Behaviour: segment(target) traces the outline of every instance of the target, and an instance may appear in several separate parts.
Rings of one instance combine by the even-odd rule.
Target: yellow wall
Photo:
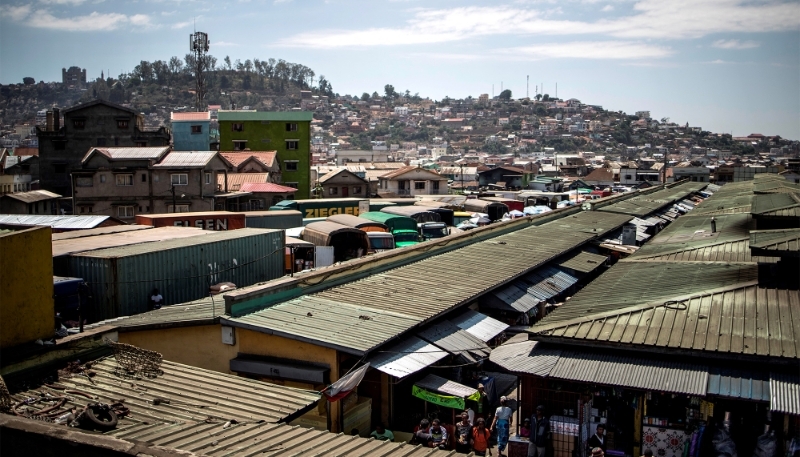
[[[237,328],[237,340],[239,344],[239,353],[256,355],[316,363],[325,364],[330,367],[330,378],[331,382],[338,380],[339,375],[337,355],[336,350],[300,341],[293,340],[278,336]],[[339,420],[341,401],[331,403],[331,432],[341,432]],[[294,387],[309,388],[311,386],[286,381],[281,384]],[[324,409],[325,403],[323,398],[320,405],[320,410]]]
[[[230,373],[230,360],[236,357],[239,350],[238,328],[237,332],[236,345],[222,344],[221,325],[211,325],[173,328],[127,332],[119,332],[119,338],[120,342],[159,352],[167,360],[192,366],[216,371],[224,373]]]
[[[0,234],[0,348],[4,348],[53,337],[54,333],[54,313],[51,227],[36,227],[30,229]]]

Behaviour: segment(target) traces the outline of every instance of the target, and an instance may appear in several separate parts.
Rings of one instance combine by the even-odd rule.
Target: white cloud
[[[22,6],[9,6],[2,9],[0,14],[3,17],[7,17],[14,21],[20,21],[27,17],[31,12],[31,5],[24,5]]]
[[[610,5],[606,5],[600,10],[603,12],[610,12],[614,10],[614,6]]]
[[[716,48],[725,49],[737,50],[748,49],[756,48],[760,46],[758,42],[752,41],[740,41],[736,39],[732,39],[728,40],[717,40],[711,45]]]
[[[404,26],[353,30],[327,30],[303,33],[286,38],[278,44],[290,47],[329,48],[425,44],[458,41],[476,37],[494,35],[583,35],[594,34],[627,39],[680,39],[697,38],[716,33],[765,31],[774,32],[800,29],[800,2],[787,2],[780,0],[761,0],[757,4],[743,0],[640,0],[615,19],[599,19],[592,22],[551,19],[552,11],[523,6],[461,7],[446,9],[418,9]]]
[[[192,25],[194,23],[191,21],[183,21],[185,22],[180,22],[176,23],[171,26],[172,29],[180,29],[188,27]]]
[[[292,0],[274,0],[274,4],[288,3],[294,1]]]
[[[585,41],[581,42],[547,43],[508,49],[503,51],[504,54],[526,60],[536,60],[560,58],[599,59],[624,59],[663,58],[671,55],[675,52],[668,47],[656,46],[642,43],[619,41]]]
[[[85,16],[63,17],[55,16],[47,10],[38,10],[33,12],[29,6],[23,7],[11,7],[3,11],[3,15],[15,20],[26,19],[25,25],[33,27],[52,30],[85,32],[86,31],[106,31],[115,30],[124,25],[130,24],[140,28],[151,26],[150,17],[143,14],[128,16],[117,13],[101,13],[93,12]]]
[[[79,5],[85,2],[87,0],[39,0],[41,3],[55,5]]]
[[[220,42],[214,42],[211,44],[215,47],[226,47],[239,46],[239,44],[237,43],[222,41],[218,41]]]

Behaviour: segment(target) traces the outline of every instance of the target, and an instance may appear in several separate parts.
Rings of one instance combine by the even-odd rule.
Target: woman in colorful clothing
[[[503,395],[500,399],[500,406],[496,409],[490,430],[492,431],[497,430],[498,455],[502,456],[508,442],[512,418],[512,412],[511,408],[507,406],[507,398]]]
[[[482,418],[477,418],[475,427],[472,430],[472,436],[470,442],[474,455],[483,457],[486,456],[489,445],[489,440],[491,433],[485,426],[485,420]]]

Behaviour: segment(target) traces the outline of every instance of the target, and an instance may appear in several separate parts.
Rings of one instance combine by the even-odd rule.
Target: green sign
[[[464,410],[465,408],[465,402],[463,398],[459,397],[443,395],[431,392],[414,385],[412,388],[412,395],[425,401],[442,406],[455,409]]]

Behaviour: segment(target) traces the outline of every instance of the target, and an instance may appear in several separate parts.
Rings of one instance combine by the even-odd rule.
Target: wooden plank
[[[642,311],[632,341],[633,344],[644,344],[648,334],[652,321],[654,313],[654,309],[653,308]]]
[[[749,287],[745,289],[744,316],[743,343],[743,353],[748,354],[755,354],[756,350],[756,337],[755,333],[756,321],[757,299],[755,287]]]
[[[763,290],[753,286],[756,292],[756,297],[755,301],[756,309],[756,327],[755,332],[756,354],[764,356],[769,355],[769,322],[768,317],[769,313],[768,308],[768,304],[766,300],[766,296],[763,292]]]
[[[650,328],[645,338],[644,344],[649,345],[653,345],[657,343],[659,332],[661,328],[662,322],[664,318],[665,310],[663,306],[659,306],[653,310],[653,317],[650,323]]]
[[[626,313],[618,317],[613,330],[609,336],[608,340],[614,342],[619,342],[623,334],[627,328],[630,317],[630,313]]]
[[[745,293],[745,289],[738,289],[733,292],[734,297],[732,305],[731,327],[730,352],[737,353],[743,353],[744,313]]]
[[[710,319],[710,315],[712,308],[712,301],[718,294],[710,295],[701,298],[697,319],[696,329],[694,335],[692,346],[693,349],[704,350],[708,342],[708,336]]]
[[[733,308],[732,303],[735,298],[735,291],[730,291],[719,295],[722,297],[721,304],[719,311],[718,338],[716,350],[723,352],[730,352],[731,331]]]

